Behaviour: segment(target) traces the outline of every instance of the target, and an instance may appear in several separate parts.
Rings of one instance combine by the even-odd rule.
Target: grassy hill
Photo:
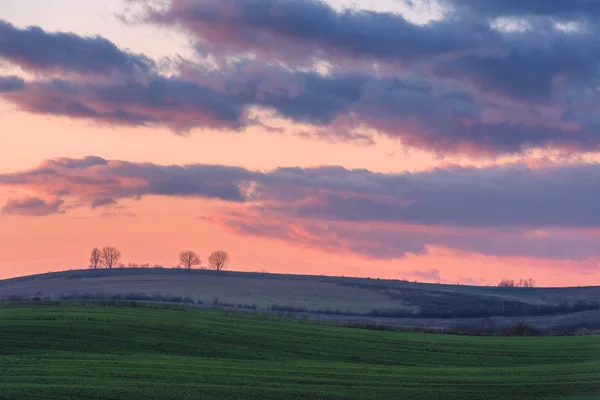
[[[600,336],[540,337],[531,338],[477,337],[372,331],[320,325],[314,322],[276,317],[169,305],[172,309],[82,306],[56,306],[42,307],[38,306],[0,307],[0,398],[13,400],[26,399],[289,399],[487,399],[596,399],[600,394]]]
[[[545,331],[582,326],[593,329],[600,329],[600,287],[564,288],[507,288],[428,284],[393,280],[220,271],[143,268],[105,270],[78,270],[28,276],[0,281],[0,300],[40,298],[58,299],[79,298],[123,298],[133,300],[175,301],[251,308],[267,311],[303,313],[310,318],[335,318],[344,322],[363,322],[399,326],[423,326],[444,329],[453,329],[459,326],[471,329],[500,329],[524,321]]]

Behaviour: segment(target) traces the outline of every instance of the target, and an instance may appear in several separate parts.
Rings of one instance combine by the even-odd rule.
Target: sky
[[[0,278],[87,267],[91,248],[110,245],[121,249],[124,261],[175,266],[180,250],[197,250],[204,265],[211,250],[227,250],[233,270],[373,277],[456,284],[495,285],[503,278],[534,278],[540,286],[600,286],[600,213],[596,212],[600,197],[600,93],[598,40],[600,8],[594,1],[498,0],[123,0],[86,1],[70,0],[0,0]]]

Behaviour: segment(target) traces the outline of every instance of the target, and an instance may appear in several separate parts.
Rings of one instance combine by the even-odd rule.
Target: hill
[[[592,328],[600,328],[600,287],[562,288],[506,288],[429,284],[377,279],[199,270],[129,268],[106,270],[78,270],[28,276],[0,281],[0,300],[41,298],[56,299],[83,298],[103,298],[183,302],[291,313],[313,318],[372,323],[399,326],[421,326],[449,328],[461,325],[479,328],[501,327],[525,321],[541,329],[550,329],[584,324]]]
[[[478,337],[371,331],[318,325],[314,322],[272,316],[177,306],[166,309],[62,305],[64,306],[0,307],[0,370],[4,371],[0,384],[0,396],[11,400],[30,399],[187,399],[208,398],[231,399],[428,399],[592,399],[600,393],[600,336],[541,337],[529,338]],[[146,302],[137,306],[152,306]]]

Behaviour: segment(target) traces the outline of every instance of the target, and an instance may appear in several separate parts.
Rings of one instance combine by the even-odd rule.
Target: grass
[[[62,302],[43,306],[26,303],[11,307],[0,307],[0,397],[12,400],[27,399],[370,399],[590,399],[600,396],[600,336],[523,338],[517,337],[472,337],[362,330],[321,325],[315,322],[268,316],[180,306],[176,308],[128,302]]]

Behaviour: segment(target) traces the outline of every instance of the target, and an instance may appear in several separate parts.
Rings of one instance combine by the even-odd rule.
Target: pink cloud
[[[147,163],[134,163],[90,157],[81,159],[60,158],[46,161],[34,169],[8,174],[0,174],[0,185],[39,193],[41,197],[54,196],[55,202],[35,202],[41,213],[60,212],[68,207],[101,208],[107,217],[122,212],[118,207],[121,200],[153,196],[184,197],[202,200],[215,199],[229,204],[226,209],[214,208],[209,220],[228,230],[242,235],[274,239],[299,246],[343,254],[354,254],[366,259],[404,259],[410,256],[431,254],[431,248],[440,247],[495,257],[525,257],[530,259],[595,261],[600,255],[600,233],[596,210],[598,166],[589,164],[555,165],[533,168],[520,164],[479,168],[454,166],[415,173],[390,174],[376,173],[366,170],[348,170],[342,167],[282,168],[264,172],[249,171],[243,168],[201,164],[164,166]],[[8,210],[24,209],[29,203],[6,204]]]
[[[64,204],[64,200],[55,196],[48,196],[44,198],[40,197],[25,197],[16,199],[10,198],[1,210],[2,214],[11,215],[16,215],[36,217],[57,214],[65,213]]]
[[[433,283],[445,282],[445,279],[442,278],[438,269],[433,268],[426,270],[413,270],[410,274],[412,276],[428,282],[435,282]]]

